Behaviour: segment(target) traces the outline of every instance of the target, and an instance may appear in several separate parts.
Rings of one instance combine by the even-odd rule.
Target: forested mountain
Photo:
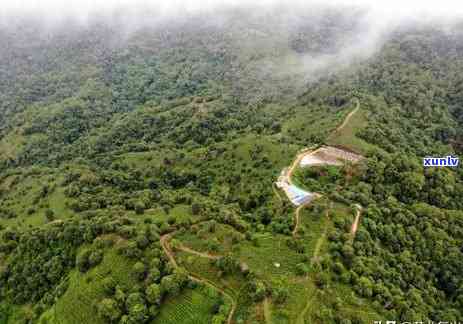
[[[20,18],[9,21],[0,31],[0,249],[0,323],[371,323],[375,320],[418,321],[454,321],[463,320],[463,168],[424,168],[423,157],[459,157],[463,150],[463,25],[459,22],[400,23],[376,33],[364,10],[329,7],[306,9],[277,8],[265,10],[237,9],[172,18],[129,17],[93,17],[84,23],[77,21],[50,24],[38,18]],[[320,198],[297,209],[275,184],[282,170],[290,165],[302,148],[314,148],[328,144],[363,157],[360,162],[295,170],[297,185],[320,194]],[[358,230],[351,230],[357,205],[362,209]]]

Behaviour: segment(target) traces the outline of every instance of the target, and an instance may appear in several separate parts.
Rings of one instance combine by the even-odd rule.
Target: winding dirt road
[[[270,302],[268,297],[265,297],[263,303],[263,307],[265,323],[268,324],[273,324],[272,317],[270,306]]]
[[[234,315],[237,307],[237,302],[234,297],[211,281],[189,272],[188,276],[190,280],[209,286],[219,291],[222,295],[231,300],[232,306],[229,314],[227,318],[227,324],[232,324]],[[172,232],[161,236],[160,243],[169,260],[175,268],[179,267],[171,248],[169,242],[175,232]],[[292,176],[294,171],[300,163],[301,159],[308,154],[314,154],[318,149],[313,150],[307,149],[298,154],[296,158],[291,165],[287,172],[287,180],[290,185],[294,185],[292,181]],[[292,234],[295,238],[297,234],[300,224],[300,213],[302,209],[310,204],[312,200],[321,197],[322,195],[318,193],[310,193],[314,195],[314,198],[298,206],[295,211],[295,225]],[[221,256],[196,251],[179,243],[176,249],[201,257],[213,260],[218,260]],[[351,232],[354,237],[358,228],[362,207],[356,204],[357,212],[354,223],[352,225]],[[270,302],[268,298],[264,298],[264,315],[267,323],[271,323],[271,319]],[[348,114],[343,122],[334,132],[338,132],[343,129],[350,119],[357,111],[360,105],[357,99],[357,106],[353,111]],[[305,308],[298,318],[298,323],[303,320],[305,314],[310,306],[313,296],[311,296]],[[278,191],[273,188],[275,195],[276,193],[281,201],[281,198]],[[317,248],[315,255],[318,255]]]
[[[308,154],[314,154],[317,150],[312,152],[308,151],[304,151],[299,154],[291,166],[288,171],[288,182],[292,184],[291,176],[293,172],[304,156]],[[313,298],[316,296],[314,294],[308,298],[306,305],[302,311],[299,315],[297,319],[297,324],[303,324],[305,316],[311,306]],[[327,229],[326,226],[322,235],[317,241],[316,245],[312,259],[312,262],[316,261],[322,245],[327,233]],[[357,211],[356,216],[351,228],[351,232],[353,239],[357,230],[362,210],[362,205],[356,204]],[[353,115],[357,112],[360,106],[359,100],[357,98],[357,104],[355,109],[348,114],[341,125],[336,128],[335,132],[340,132],[347,124],[350,120]],[[311,202],[309,202],[298,207],[295,212],[295,227],[292,234],[296,236],[300,221],[300,210]],[[323,195],[317,194],[317,199]],[[326,216],[328,218],[328,211]]]
[[[220,287],[215,284],[209,280],[196,275],[196,274],[189,273],[188,276],[190,280],[207,285],[215,289],[219,292],[226,297],[231,300],[232,306],[229,314],[227,318],[227,324],[232,324],[233,316],[235,312],[237,307],[237,303],[233,297],[228,293]],[[179,267],[176,261],[173,253],[169,245],[169,241],[176,232],[172,232],[161,236],[160,240],[161,246],[166,254],[169,260],[175,268]],[[182,245],[176,248],[180,250],[213,260],[220,258],[220,256],[214,256],[196,251]]]
[[[310,201],[308,202],[303,204],[296,208],[295,215],[295,221],[294,219],[295,224],[294,228],[292,232],[292,235],[295,237],[299,228],[300,224],[300,213],[303,208],[307,206],[312,202]]]
[[[217,260],[222,257],[221,256],[212,254],[210,253],[206,253],[197,251],[190,248],[181,244],[180,245],[175,247],[176,249],[201,257],[213,260]]]
[[[314,155],[318,152],[323,150],[323,147],[314,150],[308,149],[301,151],[288,169],[286,175],[287,182],[291,185],[294,185],[292,178],[294,171],[300,163],[303,158],[308,155]],[[299,228],[300,224],[300,214],[302,209],[308,205],[315,199],[319,198],[323,195],[313,192],[314,198],[302,204],[296,208],[295,213],[294,228],[291,234],[295,237]],[[360,103],[358,99],[356,99],[356,108],[349,113],[344,120],[340,126],[338,126],[334,132],[338,132],[342,130],[348,123],[354,114],[358,111],[360,107]],[[360,212],[362,208],[360,205],[356,205],[358,211],[354,222],[351,231],[354,235],[357,230],[360,217]],[[326,162],[329,164],[329,161]]]
[[[351,227],[351,233],[354,238],[356,233],[357,232],[360,219],[360,218],[362,211],[363,207],[358,204],[356,204],[356,210],[357,208],[355,219]]]
[[[335,133],[338,132],[340,132],[347,124],[350,120],[353,115],[358,111],[360,107],[360,103],[358,99],[356,101],[356,108],[349,113],[346,117],[341,125],[336,128]]]
[[[315,153],[318,149],[316,150],[312,150],[308,149],[299,153],[296,158],[291,165],[287,172],[287,176],[288,182],[290,185],[294,185],[293,181],[292,180],[292,176],[294,171],[297,167],[304,156]],[[312,201],[313,200],[318,198],[322,196],[321,195],[317,193],[312,193],[314,196],[314,198],[302,204],[296,208],[295,213],[294,228],[292,232],[292,236],[296,236],[299,228],[300,222],[300,212],[304,207],[309,205]]]

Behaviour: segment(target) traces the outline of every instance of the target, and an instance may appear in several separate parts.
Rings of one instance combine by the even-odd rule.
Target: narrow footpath
[[[348,123],[353,115],[358,111],[360,107],[360,103],[358,99],[356,101],[356,108],[349,113],[346,117],[341,125],[336,128],[335,133],[338,132],[340,132]]]
[[[356,233],[357,232],[360,219],[360,218],[362,211],[362,206],[361,206],[358,204],[356,204],[356,214],[355,219],[351,227],[351,233],[352,237],[355,237]]]
[[[237,307],[237,303],[235,299],[228,293],[220,287],[215,284],[209,280],[201,277],[195,274],[189,273],[188,276],[190,280],[206,285],[207,285],[220,292],[220,293],[231,301],[232,305],[230,312],[227,318],[227,324],[232,324],[233,316],[235,312]],[[160,240],[161,246],[166,254],[169,260],[175,268],[179,267],[169,244],[170,240],[175,233],[176,232],[172,232],[161,236]],[[180,245],[178,249],[186,252],[194,254],[198,256],[203,257],[210,259],[217,259],[221,257],[217,256],[213,256],[209,254],[198,252],[184,246]]]

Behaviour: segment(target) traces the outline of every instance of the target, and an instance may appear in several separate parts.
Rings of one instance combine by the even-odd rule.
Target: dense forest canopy
[[[0,30],[0,246],[0,323],[261,323],[370,323],[374,320],[426,321],[463,320],[463,168],[424,168],[423,156],[460,156],[463,151],[463,23],[459,21],[399,22],[384,30],[372,24],[367,10],[340,6],[278,7],[255,10],[246,7],[198,13],[179,18],[142,15],[93,16],[84,23],[78,20],[51,23],[36,17],[6,19]],[[324,195],[301,211],[296,209],[273,184],[302,148],[331,144],[364,156],[360,163],[298,170],[295,177],[299,185]],[[356,235],[349,232],[356,205],[362,206],[362,218]],[[347,128],[352,132],[339,132],[339,126],[356,104],[358,109]],[[303,218],[299,229],[293,220],[294,212]]]

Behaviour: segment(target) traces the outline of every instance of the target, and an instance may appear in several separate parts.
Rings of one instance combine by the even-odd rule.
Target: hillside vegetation
[[[0,34],[0,65],[0,323],[125,323],[247,324],[262,323],[372,323],[376,320],[419,321],[457,321],[463,319],[463,168],[423,168],[423,156],[460,156],[463,148],[463,39],[460,26],[402,26],[391,32],[376,53],[367,59],[324,69],[308,64],[324,57],[337,54],[359,34],[362,12],[327,9],[310,13],[279,12],[250,14],[245,11],[224,12],[219,20],[205,14],[183,20],[126,31],[113,22],[92,21],[49,30],[35,22],[19,20]],[[331,145],[365,155],[361,163],[296,169],[293,180],[300,186],[324,195],[299,211],[299,226],[294,228],[295,207],[274,185],[282,169],[290,165],[302,148]],[[358,204],[363,206],[358,230],[353,236],[351,230]]]

